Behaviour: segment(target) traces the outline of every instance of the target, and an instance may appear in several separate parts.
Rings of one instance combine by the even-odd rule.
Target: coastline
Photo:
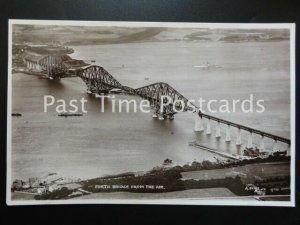
[[[278,164],[283,165],[278,169],[283,168],[282,172],[277,172],[278,177],[276,182],[285,183],[289,181],[288,174],[290,164],[289,161],[290,157],[282,156],[278,158],[257,159],[237,161],[230,161],[219,163],[214,163],[207,161],[200,162],[195,162],[188,166],[158,167],[154,168],[150,171],[141,174],[131,173],[126,173],[102,177],[86,180],[82,180],[63,187],[49,191],[45,191],[37,195],[30,194],[30,197],[39,200],[71,199],[76,198],[88,199],[92,196],[114,196],[114,193],[124,193],[122,194],[115,194],[121,198],[139,196],[145,194],[145,198],[150,198],[163,193],[164,198],[183,196],[189,196],[193,198],[193,193],[200,193],[199,198],[208,196],[213,193],[216,188],[221,194],[215,197],[238,196],[251,196],[259,194],[262,195],[280,195],[289,196],[289,191],[284,189],[267,193],[265,192],[255,192],[251,189],[248,190],[249,185],[260,185],[257,181],[257,179],[263,183],[273,182],[273,176],[265,172],[266,176],[259,178],[259,167],[264,171],[269,168],[277,168]],[[209,175],[204,178],[202,174],[197,180],[193,174],[198,172],[202,173],[213,172],[216,170],[217,177]],[[253,171],[256,175],[248,171],[250,174],[243,174],[242,168],[246,165],[250,165],[246,171],[250,168],[257,168]],[[14,200],[18,200],[18,195],[26,199],[26,191],[22,194],[13,194]],[[237,169],[242,172],[236,172]],[[76,184],[75,188],[71,187]],[[15,192],[20,193],[21,191]]]

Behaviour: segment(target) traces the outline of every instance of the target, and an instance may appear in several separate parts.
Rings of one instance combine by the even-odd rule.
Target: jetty
[[[194,141],[195,142],[191,142],[190,141],[189,146],[191,146],[205,150],[222,156],[230,159],[239,160],[244,158],[245,157],[229,153],[219,151],[203,145],[201,145]]]

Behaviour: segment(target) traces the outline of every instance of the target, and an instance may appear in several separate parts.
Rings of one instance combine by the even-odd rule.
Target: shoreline
[[[253,196],[254,190],[247,190],[243,178],[238,174],[233,174],[231,177],[225,176],[221,178],[203,179],[198,180],[190,179],[183,179],[182,173],[187,172],[201,172],[226,169],[231,168],[240,168],[246,165],[261,166],[281,164],[289,166],[289,157],[276,158],[264,159],[260,162],[253,160],[246,160],[247,162],[236,162],[231,161],[226,163],[214,163],[207,161],[203,161],[202,163],[194,162],[191,165],[182,167],[178,166],[153,168],[153,169],[141,175],[129,172],[120,174],[101,177],[75,182],[71,184],[71,186],[77,184],[76,188],[70,188],[64,187],[48,191],[44,188],[45,192],[33,195],[35,200],[40,200],[71,199],[82,196],[91,195],[98,193],[112,194],[119,192],[147,194],[153,193],[162,194],[186,191],[191,190],[198,190],[214,188],[224,188],[232,193],[236,196]],[[266,195],[267,198],[269,194],[277,195],[282,194],[286,195],[290,192],[288,191],[273,191]],[[290,177],[279,177],[277,182],[287,182]],[[273,179],[262,179],[266,182],[273,182]],[[14,192],[17,193],[22,193],[26,195],[26,191],[19,191]]]

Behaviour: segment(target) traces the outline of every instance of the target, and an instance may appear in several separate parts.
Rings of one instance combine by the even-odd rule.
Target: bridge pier
[[[226,135],[225,140],[226,142],[230,142],[231,140],[230,127],[230,125],[227,125],[226,131]]]
[[[152,116],[154,118],[158,118],[158,117],[160,113],[159,109],[154,106],[156,105],[151,105],[151,106],[154,110],[154,112]]]
[[[290,144],[287,145],[286,154],[288,156],[290,156]]]
[[[194,130],[197,131],[202,131],[204,130],[203,123],[203,119],[201,115],[200,117],[196,111],[195,116],[195,125]]]
[[[238,132],[236,139],[236,145],[241,145],[242,144],[241,139],[241,130],[239,127]]]
[[[274,141],[272,151],[274,152],[278,151],[278,144],[276,139],[274,139]]]
[[[252,148],[253,146],[252,132],[249,132],[248,137],[248,142],[247,146],[248,148]]]
[[[164,116],[161,114],[159,114],[158,117],[159,120],[164,120]]]
[[[211,126],[210,119],[208,119],[207,124],[206,130],[206,134],[211,134]]]
[[[265,151],[265,138],[262,134],[260,141],[260,144],[259,148],[261,151]]]
[[[168,119],[170,120],[174,120],[174,114],[170,114],[169,116],[168,114]]]
[[[173,114],[171,115],[166,115],[158,113],[155,113],[151,116],[154,118],[158,118],[160,120],[169,119],[170,120],[174,120],[174,115]]]
[[[221,136],[221,131],[220,122],[217,123],[216,132],[216,138],[220,138]]]
[[[93,93],[92,87],[92,83],[90,79],[88,80],[84,79],[85,84],[86,82],[87,88],[87,92],[91,94]]]

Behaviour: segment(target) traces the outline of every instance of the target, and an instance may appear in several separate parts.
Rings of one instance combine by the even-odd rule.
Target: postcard
[[[31,20],[9,20],[9,41],[7,127],[7,205],[69,204],[148,204],[195,205],[295,206],[295,24],[175,23]]]

